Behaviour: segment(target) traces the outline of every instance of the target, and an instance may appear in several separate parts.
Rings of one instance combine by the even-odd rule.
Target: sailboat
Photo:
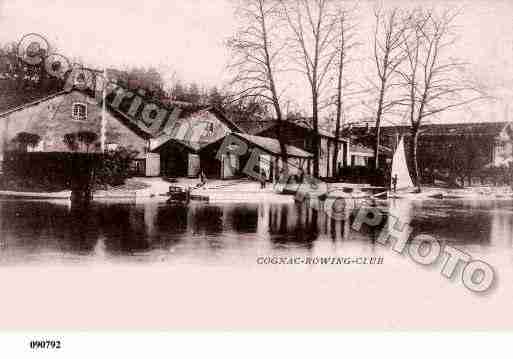
[[[404,137],[402,137],[396,149],[392,159],[391,180],[390,188],[393,190],[394,188],[394,181],[396,181],[395,185],[396,191],[402,191],[414,188],[413,182],[408,169],[406,158],[406,153],[404,143]],[[391,198],[395,198],[399,197],[395,192],[391,192],[387,195]]]

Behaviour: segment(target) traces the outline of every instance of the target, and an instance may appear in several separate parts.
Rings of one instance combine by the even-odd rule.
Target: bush
[[[356,183],[367,183],[374,186],[384,186],[389,181],[388,177],[383,169],[376,169],[372,167],[362,166],[355,166],[353,167],[345,167],[341,168],[340,173],[340,181]]]
[[[95,183],[96,187],[103,188],[110,186],[118,186],[124,184],[126,179],[130,177],[131,173],[131,166],[137,155],[137,151],[130,149],[121,147],[113,151],[109,151],[105,153],[102,159],[96,168],[95,173]]]
[[[17,190],[40,190],[47,191],[69,189],[80,187],[89,180],[91,169],[100,161],[100,154],[71,153],[65,152],[52,152],[48,153],[40,152],[6,152],[4,156],[3,166],[2,187]]]
[[[482,169],[478,174],[478,176],[490,182],[495,186],[504,185],[513,185],[513,165],[511,162],[508,167],[504,165],[497,167],[490,167]]]
[[[21,132],[17,134],[13,140],[13,142],[17,144],[18,145],[17,147],[22,151],[27,152],[28,147],[33,147],[37,146],[41,139],[39,135],[25,132]]]
[[[120,148],[114,151],[110,151],[104,154],[99,153],[41,152],[5,152],[3,164],[3,173],[0,185],[3,189],[22,190],[40,190],[47,191],[69,189],[79,189],[90,188],[91,184],[98,188],[123,185],[131,173],[131,165],[138,152],[124,148]]]

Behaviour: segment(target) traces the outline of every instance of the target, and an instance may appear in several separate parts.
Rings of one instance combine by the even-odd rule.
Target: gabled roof
[[[227,117],[222,110],[212,106],[198,106],[193,104],[169,102],[168,104],[160,104],[165,108],[169,110],[169,106],[177,106],[181,111],[178,118],[185,118],[199,111],[207,111],[211,112],[221,121],[226,124],[231,131],[236,132],[243,132],[243,130]],[[106,107],[110,114],[114,116],[135,133],[142,138],[147,139],[152,138],[153,135],[145,131],[134,123],[138,121],[137,119],[131,118],[125,113],[119,109],[112,107],[108,102]],[[68,94],[75,91],[94,99],[94,97],[91,93],[77,89],[73,89],[68,91],[61,91],[56,93],[16,107],[0,114],[0,118],[7,116],[15,112],[31,107],[60,96]]]
[[[239,120],[235,123],[246,133],[252,135],[256,135],[271,128],[277,124],[277,120],[259,119],[256,118],[252,119]]]
[[[210,142],[194,142],[182,140],[176,138],[169,134],[165,134],[158,137],[159,138],[150,139],[150,145],[149,149],[151,152],[155,152],[159,150],[163,146],[171,142],[179,145],[186,148],[188,150],[193,153],[197,153],[198,152],[207,146],[211,144]]]
[[[204,109],[213,113],[227,125],[229,129],[235,132],[245,132],[245,131],[229,118],[223,110],[217,107],[213,106],[209,106]]]
[[[269,120],[267,121],[263,121],[257,122],[253,124],[248,123],[243,126],[248,126],[248,131],[246,132],[256,135],[263,133],[263,132],[278,126],[279,121],[275,120]],[[291,126],[302,129],[306,132],[311,133],[315,130],[304,121],[298,122],[293,122],[286,120],[282,121],[282,126]],[[319,135],[326,138],[335,139],[335,135],[319,127]],[[338,141],[347,141],[347,139],[340,135]],[[243,122],[238,123],[242,126]],[[253,128],[250,127],[253,126]]]
[[[61,91],[56,93],[25,104],[21,106],[18,106],[0,114],[0,118],[7,116],[11,114],[28,108],[34,106],[38,105],[46,101],[74,92],[78,92],[92,98],[94,97],[84,91],[81,91],[77,89],[73,89],[68,91]],[[138,126],[134,124],[128,116],[122,112],[110,106],[106,106],[107,111],[113,116],[135,133],[135,134],[144,139],[148,139],[152,136],[144,131]]]
[[[271,154],[280,156],[282,154],[280,144],[278,140],[273,138],[263,137],[254,135],[250,135],[241,133],[235,133],[233,134],[253,144],[266,152]],[[290,145],[286,145],[287,156],[293,157],[304,158],[311,158],[314,156],[312,154],[297,147]]]

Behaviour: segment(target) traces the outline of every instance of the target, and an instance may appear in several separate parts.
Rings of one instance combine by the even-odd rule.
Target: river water
[[[367,249],[375,246],[375,240],[382,227],[374,229],[366,228],[356,231],[351,227],[355,216],[339,221],[314,210],[308,210],[304,205],[263,203],[243,204],[208,204],[194,203],[188,206],[151,202],[140,204],[118,203],[93,203],[89,208],[74,208],[66,204],[31,201],[1,201],[0,206],[0,263],[61,262],[100,261],[131,261],[216,264],[223,265],[253,263],[259,255],[298,253],[309,255],[322,248],[323,254],[335,254],[345,247]],[[488,251],[507,252],[513,249],[513,201],[471,201],[441,200],[415,201],[396,200],[387,205],[384,201],[384,210],[394,213],[401,221],[409,223],[414,232],[410,235],[427,234],[439,240],[457,245],[472,251]]]
[[[440,264],[422,266],[375,241],[383,226],[352,229],[353,215],[337,221],[304,205],[269,203],[234,204],[230,203],[193,204],[184,206],[152,202],[138,204],[122,203],[93,203],[87,208],[78,208],[62,203],[34,201],[0,201],[0,276],[4,281],[3,304],[0,310],[5,325],[31,325],[36,321],[44,327],[73,327],[77,321],[85,327],[119,328],[120,321],[133,328],[302,328],[306,329],[347,328],[384,328],[461,329],[512,328],[513,319],[509,309],[513,296],[510,283],[513,278],[513,201],[430,200],[424,201],[395,200],[378,204],[383,210],[410,224],[413,236],[427,234],[491,265],[497,273],[495,286],[487,294],[475,294],[462,285],[459,271],[452,280],[440,276]],[[381,264],[352,263],[324,265],[311,263],[282,264],[262,263],[265,258],[309,258],[325,257],[381,259]],[[32,304],[35,295],[41,305],[65,313],[56,317]],[[87,305],[63,307],[62,303],[82,303]],[[152,307],[169,309],[156,313],[150,312]],[[21,305],[24,314],[14,311]],[[142,304],[145,310],[135,311]]]

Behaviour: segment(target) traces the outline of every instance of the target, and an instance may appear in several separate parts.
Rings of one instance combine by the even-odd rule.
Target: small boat
[[[168,197],[166,203],[182,203],[186,204],[192,201],[209,202],[210,198],[208,196],[202,195],[191,194],[191,189],[183,189],[182,187],[174,186],[170,186],[168,193],[165,193],[164,196]]]
[[[404,144],[404,137],[402,137],[394,153],[392,161],[391,178],[391,188],[394,188],[394,180],[396,181],[395,186],[396,190],[401,190],[410,189],[414,188],[413,182],[408,169],[406,158],[406,154]]]
[[[390,188],[395,190],[387,192],[387,198],[393,199],[396,198],[398,199],[403,198],[407,195],[412,195],[411,191],[412,191],[414,187],[413,182],[408,169],[406,158],[406,153],[404,145],[404,137],[402,137],[394,153],[392,161],[391,178]]]
[[[64,199],[68,200],[71,199],[71,191],[51,192],[30,192],[8,191],[0,191],[0,198],[15,199],[38,199],[42,200],[55,199]]]
[[[180,187],[176,186],[169,186],[169,191],[164,195],[168,196],[167,203],[188,203],[190,199],[190,191],[187,191]]]
[[[190,200],[193,201],[205,202],[209,202],[210,198],[208,196],[196,195],[190,195]]]

